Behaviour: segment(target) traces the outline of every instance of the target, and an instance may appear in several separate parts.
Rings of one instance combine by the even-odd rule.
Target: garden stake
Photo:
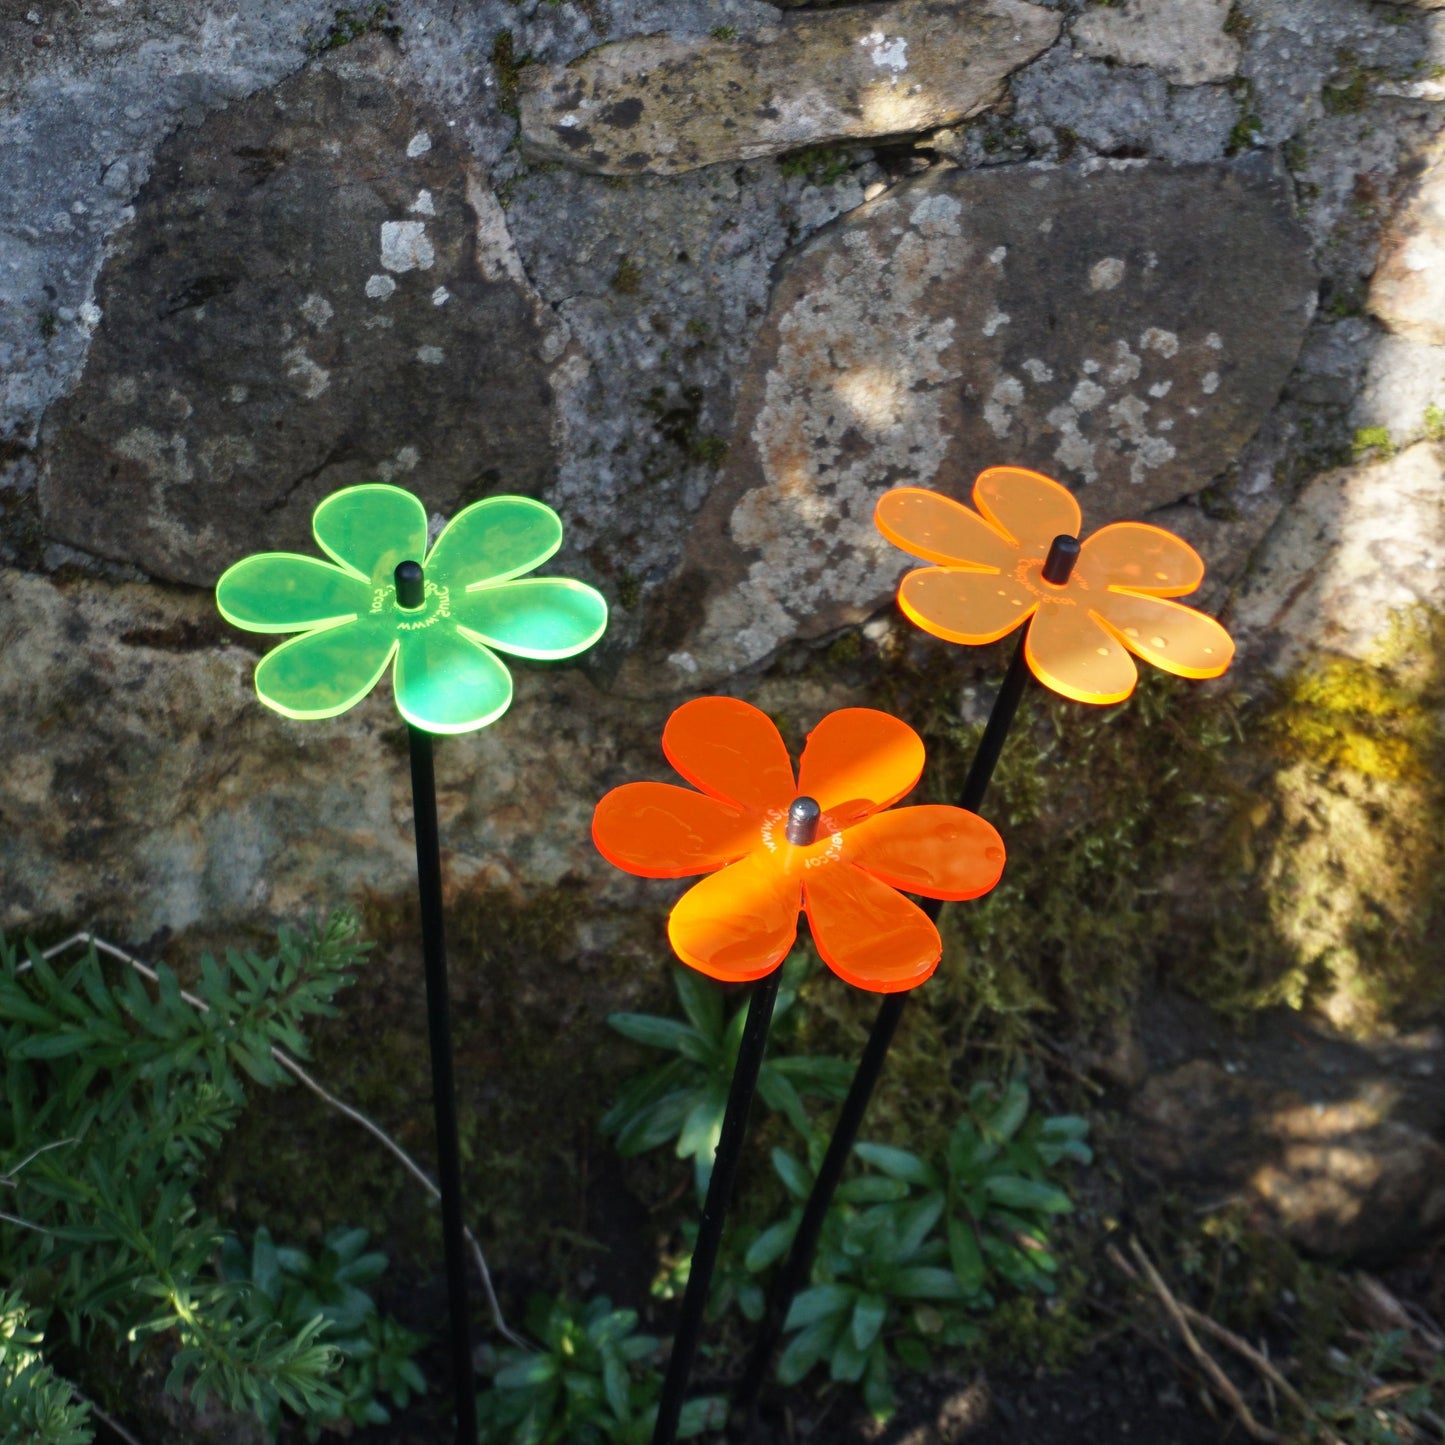
[[[671,1445],[676,1435],[745,1131],[747,1110],[758,1078],[782,962],[795,943],[799,910],[806,910],[818,955],[844,981],[873,992],[894,995],[927,980],[941,959],[942,943],[932,919],[904,896],[905,890],[948,899],[976,898],[996,885],[1006,858],[998,832],[973,813],[947,806],[892,807],[917,784],[926,758],[921,738],[901,720],[874,709],[854,708],[832,712],[810,732],[796,773],[779,730],[765,714],[739,699],[710,697],[687,702],[670,716],[662,737],[664,754],[693,789],[655,781],[624,784],[608,793],[593,812],[593,839],[604,858],[627,871],[654,879],[707,874],[673,906],[667,926],[672,949],[686,965],[721,982],[756,982],[747,1013],[653,1437],[654,1445]]]
[[[654,1445],[674,1445],[722,1235],[725,1215],[731,1198],[746,1131],[747,1116],[755,1090],[777,994],[781,970],[775,969],[754,985],[729,1094],[673,1344],[663,1385],[652,1440]]]
[[[908,573],[898,589],[899,608],[918,626],[953,643],[985,645],[1025,626],[964,785],[962,807],[976,812],[983,799],[1030,672],[1052,690],[1081,703],[1106,704],[1127,699],[1138,681],[1132,653],[1169,672],[1191,678],[1218,677],[1228,668],[1235,646],[1218,621],[1172,600],[1196,590],[1204,574],[1203,562],[1184,541],[1158,527],[1128,522],[1110,524],[1080,542],[1082,516],[1073,494],[1050,478],[1022,468],[996,467],[981,472],[972,489],[976,510],[921,488],[897,488],[882,496],[874,520],[890,542],[936,565]],[[794,1294],[808,1281],[820,1231],[902,1012],[902,996],[884,1000],[852,1084],[735,1398],[735,1422],[750,1421]],[[936,918],[937,903],[924,906]]]
[[[662,1390],[652,1445],[673,1445],[690,1374],[746,1132],[747,1117],[763,1059],[782,970],[775,969],[754,985],[726,1106],[677,1327]],[[814,843],[822,812],[816,800],[801,795],[790,806],[784,832],[789,845],[804,847]]]
[[[896,992],[883,999],[803,1212],[790,1252],[769,1296],[766,1311],[734,1398],[734,1415],[752,1429],[758,1396],[782,1335],[791,1300],[808,1282],[822,1229],[895,1034],[909,994]],[[1030,676],[1024,654],[1024,639],[1020,638],[974,755],[959,804],[970,812],[978,812]],[[1074,537],[1057,537],[1049,559],[1060,570],[1070,567],[1079,547]],[[922,910],[935,921],[942,907],[941,900],[927,899]]]
[[[433,1097],[447,1282],[458,1445],[475,1445],[477,1436],[456,1104],[449,1025],[440,858],[432,735],[472,732],[500,718],[512,702],[512,679],[498,652],[544,661],[572,657],[594,643],[606,628],[607,604],[596,590],[572,579],[524,577],[556,552],[563,538],[560,518],[545,504],[523,497],[493,496],[462,509],[428,548],[429,516],[419,499],[400,487],[371,483],[342,489],[319,503],[311,531],[330,561],[293,553],[257,553],[229,567],[216,584],[217,607],[231,624],[257,633],[298,633],[267,654],[256,667],[255,690],[264,705],[296,721],[332,719],[361,701],[390,669],[395,703],[408,728]]]
[[[475,1445],[477,1426],[467,1282],[467,1263],[461,1196],[461,1177],[444,937],[442,886],[432,735],[408,722],[408,731],[434,1112],[447,1281],[457,1441],[462,1445]],[[394,572],[398,607],[417,610],[424,604],[424,573],[416,561],[403,561]]]

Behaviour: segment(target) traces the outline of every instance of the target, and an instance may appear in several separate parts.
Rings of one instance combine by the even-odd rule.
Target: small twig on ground
[[[269,1051],[276,1062],[325,1103],[357,1124],[373,1136],[436,1201],[440,1199],[440,1188],[397,1142],[369,1118],[331,1093],[307,1072],[299,1062],[280,1048],[272,1046]],[[149,965],[96,935],[82,931],[44,951],[41,956],[47,960],[73,947],[83,944],[126,964],[153,984],[159,984],[159,975]],[[478,1270],[494,1327],[508,1342],[529,1351],[532,1347],[506,1324],[484,1255],[475,1236],[464,1225],[464,1232]],[[188,990],[180,989],[180,997],[203,1014],[209,1012],[209,1007],[203,999]]]
[[[1175,1299],[1178,1309],[1192,1322],[1237,1352],[1260,1372],[1268,1388],[1277,1388],[1285,1399],[1306,1418],[1316,1423],[1322,1431],[1321,1438],[1329,1445],[1345,1445],[1320,1415],[1299,1393],[1262,1350],[1257,1350],[1242,1338],[1205,1313],[1182,1301]],[[1137,1276],[1112,1245],[1107,1248],[1112,1261],[1137,1282]],[[1131,1248],[1139,1258],[1144,1253],[1136,1240],[1130,1240]]]
[[[97,1405],[94,1401],[73,1386],[72,1390],[76,1397],[89,1407],[93,1416],[128,1445],[142,1445],[141,1441],[112,1416]]]
[[[1130,1239],[1130,1248],[1155,1293],[1171,1317],[1182,1339],[1218,1394],[1226,1400],[1249,1435],[1262,1442],[1280,1442],[1283,1436],[1256,1420],[1236,1388],[1211,1354],[1201,1345],[1191,1329],[1183,1307],[1171,1292],[1137,1241]],[[1138,1276],[1112,1244],[1106,1248],[1111,1261],[1137,1283]]]

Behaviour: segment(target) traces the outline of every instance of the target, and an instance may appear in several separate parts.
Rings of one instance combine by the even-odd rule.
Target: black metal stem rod
[[[808,1282],[822,1229],[906,1005],[908,992],[887,995],[881,1004],[801,1218],[789,1255],[769,1294],[764,1317],[734,1398],[733,1426],[750,1431],[759,1395],[780,1340],[793,1298]],[[1025,652],[1026,632],[1021,635],[971,763],[960,798],[960,807],[978,812],[1030,677]],[[923,910],[935,921],[943,905],[937,900],[925,900]],[[1045,570],[1061,549],[1056,541]],[[1076,555],[1079,545],[1069,537]]]
[[[433,1096],[448,1294],[457,1445],[476,1445],[477,1427],[467,1283],[468,1261],[465,1248],[456,1103],[453,1072],[443,923],[442,886],[432,738],[429,733],[408,724]]]
[[[749,1001],[748,1013],[734,1071],[675,1336],[662,1391],[651,1445],[673,1445],[702,1325],[703,1317],[723,1232],[724,1219],[734,1187],[746,1131],[747,1117],[763,1058],[781,974],[780,966],[755,984]]]

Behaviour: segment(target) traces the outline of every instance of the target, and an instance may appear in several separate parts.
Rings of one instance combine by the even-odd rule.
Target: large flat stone
[[[1238,42],[1224,31],[1233,0],[1127,0],[1121,5],[1086,10],[1075,22],[1071,34],[1076,49],[1089,57],[1109,59],[1128,66],[1150,66],[1174,84],[1193,85],[1230,79],[1238,69],[1242,51]]]
[[[669,665],[652,673],[673,686],[716,678],[760,661],[781,643],[855,622],[886,601],[906,563],[872,527],[875,499],[893,484],[925,485],[965,499],[979,469],[1014,462],[1050,473],[1079,491],[1087,527],[1149,513],[1202,489],[1227,468],[1274,405],[1314,308],[1314,274],[1280,174],[1262,161],[1189,167],[1121,163],[1057,169],[1015,168],[936,174],[898,188],[818,235],[795,256],[778,283],[743,386],[730,461],[697,521],[675,589],[696,621],[687,632],[663,638]],[[650,682],[638,666],[634,686]]]
[[[393,82],[385,47],[348,47],[338,59],[179,132],[160,149],[130,225],[97,282],[101,320],[79,385],[47,418],[41,499],[48,536],[167,578],[205,585],[244,551],[306,545],[313,505],[339,486],[375,479],[423,479],[428,504],[446,513],[488,491],[544,492],[551,476],[549,337],[506,255],[501,213],[479,176],[469,170],[442,121],[426,116]]]
[[[1406,190],[1381,243],[1380,257],[1371,283],[1368,300],[1369,308],[1395,333],[1434,345],[1445,344],[1445,289],[1439,282],[1445,263],[1445,148],[1437,148],[1432,160]]]
[[[1017,0],[900,0],[890,4],[845,7],[820,14],[788,15],[777,24],[731,37],[641,37],[599,47],[564,68],[546,68],[527,77],[520,120],[525,145],[536,156],[607,174],[676,173],[719,162],[753,158],[820,144],[921,131],[961,121],[997,100],[1003,79],[1055,41],[1062,21],[1055,12]]]

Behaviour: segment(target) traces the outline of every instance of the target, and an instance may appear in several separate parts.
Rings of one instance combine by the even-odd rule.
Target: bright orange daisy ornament
[[[917,488],[895,488],[880,499],[874,516],[881,533],[903,550],[939,565],[907,573],[898,591],[899,607],[922,629],[952,642],[975,645],[996,641],[1027,622],[1025,657],[1031,672],[1048,687],[1076,701],[1100,704],[1120,702],[1132,693],[1138,677],[1132,654],[1176,675],[1198,679],[1220,676],[1233,660],[1234,642],[1216,619],[1172,600],[1195,591],[1204,576],[1204,562],[1186,542],[1161,528],[1129,521],[1107,525],[1082,541],[1057,548],[1049,571],[1064,580],[1051,581],[1045,570],[1056,539],[1077,539],[1082,517],[1075,497],[1055,480],[1020,467],[995,467],[980,473],[972,493],[977,512],[940,494]]]
[[[809,734],[797,774],[778,730],[764,713],[742,700],[708,696],[682,705],[669,719],[661,739],[666,758],[693,789],[662,782],[628,783],[609,792],[594,810],[593,841],[607,860],[628,872],[657,879],[709,874],[680,898],[669,917],[669,940],[683,963],[727,983],[754,980],[776,969],[795,942],[799,909],[806,911],[817,950],[831,969],[852,985],[882,994],[910,989],[930,977],[942,953],[934,922],[899,890],[943,900],[965,900],[987,893],[1000,878],[1006,852],[996,829],[976,815],[958,807],[924,805],[888,810],[915,786],[923,769],[924,747],[914,730],[889,714],[861,707],[834,711]]]

